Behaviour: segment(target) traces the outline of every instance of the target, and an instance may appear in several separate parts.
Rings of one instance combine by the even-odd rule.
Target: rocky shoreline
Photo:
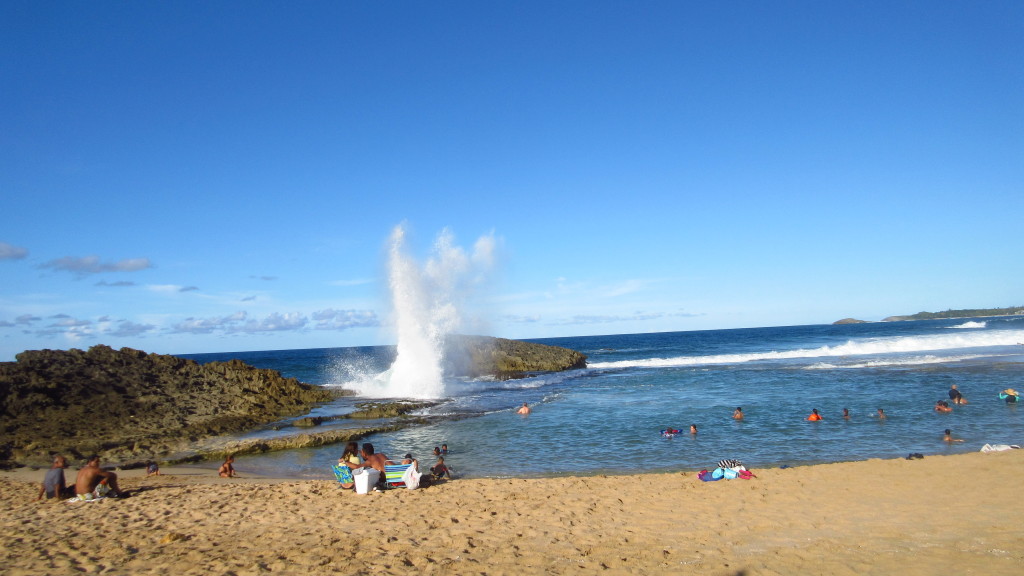
[[[199,364],[191,360],[125,348],[118,350],[100,344],[87,350],[41,350],[18,353],[16,362],[0,362],[0,467],[48,466],[53,453],[60,453],[74,460],[96,453],[106,461],[128,468],[141,466],[149,459],[172,463],[218,458],[228,453],[254,453],[332,444],[433,421],[410,414],[432,403],[407,401],[357,403],[353,412],[329,418],[308,416],[312,408],[352,393],[303,383],[272,370],[255,368],[237,360]],[[459,336],[449,342],[449,352],[462,373],[474,377],[516,378],[534,373],[586,367],[586,356],[564,348],[487,337]],[[230,435],[268,427],[297,429],[271,438],[230,438]],[[312,431],[327,421],[375,421],[369,426],[338,426]]]

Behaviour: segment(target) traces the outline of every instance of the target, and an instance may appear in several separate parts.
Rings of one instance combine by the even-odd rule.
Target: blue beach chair
[[[405,473],[413,464],[402,464],[398,462],[390,461],[385,461],[385,472],[384,483],[386,488],[402,487],[406,487],[403,477]]]

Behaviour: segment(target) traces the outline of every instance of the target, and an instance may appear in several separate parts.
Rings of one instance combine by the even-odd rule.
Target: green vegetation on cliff
[[[886,317],[883,321],[925,320],[934,319],[950,319],[995,316],[1024,315],[1024,307],[1018,306],[1017,307],[1001,308],[948,310],[941,312],[921,312],[911,315]]]
[[[287,417],[304,414],[314,405],[336,397],[330,391],[281,376],[277,371],[253,368],[237,360],[204,364],[167,355],[150,354],[128,348],[116,350],[100,345],[88,349],[26,351],[17,355],[17,361],[0,363],[0,461],[47,462],[52,451],[78,459],[95,452],[113,460],[145,459],[180,450],[182,446],[203,437],[246,430]]]

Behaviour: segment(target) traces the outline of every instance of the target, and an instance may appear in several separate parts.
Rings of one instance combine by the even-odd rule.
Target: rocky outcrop
[[[202,365],[178,357],[153,354],[127,348],[116,351],[106,346],[95,346],[86,351],[74,349],[66,351],[27,351],[17,355],[17,362],[0,363],[0,461],[27,463],[47,463],[51,452],[60,452],[77,459],[95,452],[109,460],[120,461],[149,458],[178,451],[189,443],[207,436],[243,431],[287,417],[305,414],[313,404],[332,399],[335,395],[324,389],[281,376],[277,371],[254,368],[236,360]]]
[[[854,324],[867,323],[866,321],[852,318],[845,318],[840,320],[833,322],[833,325]]]
[[[454,365],[457,372],[468,377],[491,376],[502,379],[521,377],[533,372],[550,372],[585,368],[587,357],[582,353],[565,348],[534,343],[482,336],[452,336],[447,343],[447,359]]]

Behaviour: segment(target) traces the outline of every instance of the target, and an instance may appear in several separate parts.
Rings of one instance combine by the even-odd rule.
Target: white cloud
[[[249,333],[264,332],[289,331],[301,329],[309,321],[306,317],[299,313],[287,313],[283,314],[274,312],[262,320],[250,320],[241,326],[233,327],[229,331]]]
[[[128,321],[121,321],[116,328],[108,330],[104,333],[114,337],[142,337],[147,333],[155,330],[155,326],[147,324],[139,324]]]
[[[373,311],[365,310],[344,310],[324,309],[326,310],[315,311],[312,315],[312,320],[317,324],[313,327],[318,330],[344,330],[349,328],[362,327],[375,327],[381,325],[377,315]]]
[[[170,332],[175,333],[210,334],[217,331],[226,331],[235,327],[247,318],[247,314],[243,310],[228,316],[209,318],[188,318],[172,326]]]

